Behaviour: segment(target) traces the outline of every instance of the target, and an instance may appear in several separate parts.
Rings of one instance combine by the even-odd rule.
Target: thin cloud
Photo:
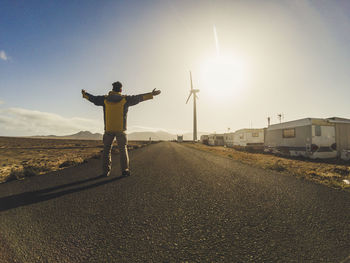
[[[4,50],[0,50],[0,59],[5,61],[9,60],[9,58],[5,52]]]
[[[0,125],[6,133],[10,133],[12,131],[17,133],[20,132],[26,135],[65,135],[75,133],[83,130],[87,130],[93,132],[102,132],[103,124],[99,121],[89,119],[73,117],[74,118],[67,118],[57,114],[37,111],[19,108],[9,108],[0,110]]]

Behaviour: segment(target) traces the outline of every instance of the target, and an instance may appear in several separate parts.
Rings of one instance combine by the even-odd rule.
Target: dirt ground
[[[271,154],[259,153],[252,153],[236,150],[232,148],[228,148],[221,146],[209,146],[198,143],[184,143],[185,146],[194,148],[199,150],[208,151],[223,156],[237,160],[243,163],[258,167],[287,173],[297,177],[302,178],[329,186],[338,189],[343,189],[350,192],[350,163],[332,160],[330,161],[318,160],[296,159],[275,156]]]
[[[102,141],[88,140],[49,139],[35,138],[0,137],[0,183],[3,182],[14,179],[21,179],[27,176],[44,174],[48,172],[63,169],[70,166],[78,165],[91,158],[100,158],[103,147]],[[135,142],[131,141],[129,144],[129,149],[141,147],[149,142]],[[117,151],[115,141],[113,151]]]

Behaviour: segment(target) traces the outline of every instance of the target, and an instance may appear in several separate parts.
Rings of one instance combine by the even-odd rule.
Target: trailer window
[[[253,132],[252,135],[252,137],[259,137],[259,133],[257,132]]]
[[[244,139],[244,134],[242,134],[238,137],[241,139]]]
[[[283,134],[282,132],[283,138],[294,138],[295,136],[295,128],[291,128],[289,129],[283,129]]]
[[[321,126],[319,125],[315,125],[315,136],[321,136]]]

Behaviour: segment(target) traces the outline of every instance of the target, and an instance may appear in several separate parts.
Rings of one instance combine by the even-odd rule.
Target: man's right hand
[[[159,95],[161,92],[162,91],[154,89],[152,92],[152,95],[155,96]]]

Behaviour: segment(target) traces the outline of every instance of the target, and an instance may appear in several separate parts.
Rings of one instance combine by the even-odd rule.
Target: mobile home
[[[337,157],[335,123],[334,123],[327,119],[311,118],[297,120],[278,124],[271,125],[266,129],[264,146],[266,151],[293,156],[302,156],[314,159],[319,158],[333,158]]]
[[[264,144],[264,129],[240,129],[242,130],[237,130],[234,134],[233,146],[241,146],[245,147],[250,146],[263,146]]]
[[[346,160],[350,160],[350,119],[341,118],[337,117],[333,117],[327,119],[329,122],[334,124],[335,126],[335,135],[336,141],[337,155],[342,159]]]
[[[224,146],[224,134],[211,134],[207,137],[209,137],[208,140],[209,145],[216,146]]]
[[[210,144],[209,143],[209,136],[207,135],[201,135],[200,139],[201,143],[202,143],[206,145]]]
[[[236,133],[232,132],[234,133],[225,133],[224,136],[224,145],[228,147],[233,147],[234,143],[234,134]]]

